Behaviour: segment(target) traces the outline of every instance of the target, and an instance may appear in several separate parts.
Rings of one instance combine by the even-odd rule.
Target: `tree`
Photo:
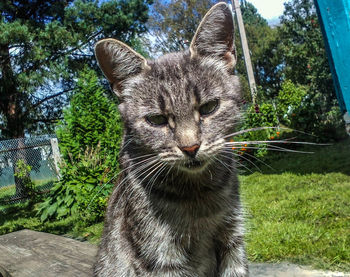
[[[78,72],[86,65],[93,67],[96,63],[93,54],[93,46],[98,39],[105,37],[114,37],[132,44],[136,39],[137,34],[145,31],[145,23],[148,17],[148,8],[149,0],[113,0],[109,1],[77,0],[60,1],[49,0],[13,1],[7,0],[0,3],[0,128],[0,138],[22,138],[26,134],[39,131],[43,129],[52,131],[54,125],[61,117],[62,110],[72,94]],[[25,151],[17,151],[13,161],[21,160],[28,161]],[[16,191],[23,191],[22,183],[16,180]],[[23,141],[18,139],[18,147],[22,148]],[[14,162],[14,172],[18,171]]]
[[[154,55],[171,52],[180,51],[188,47],[197,28],[200,21],[206,13],[215,3],[220,2],[217,0],[205,0],[201,1],[191,0],[173,0],[169,1],[155,0],[154,4],[150,12],[150,17],[148,25],[152,42],[149,48]]]
[[[0,138],[19,138],[30,132],[52,127],[52,123],[57,121],[61,116],[61,110],[71,94],[78,71],[86,64],[94,67],[93,46],[97,40],[104,37],[114,37],[131,44],[136,40],[136,34],[145,32],[145,23],[148,17],[148,5],[152,2],[148,0],[118,0],[104,1],[82,0],[14,1],[6,0],[0,2],[0,130]]]
[[[304,108],[300,110],[298,117],[303,118],[303,124],[298,126],[301,130],[318,135],[322,138],[337,137],[337,127],[341,126],[341,121],[331,74],[327,58],[321,31],[319,25],[315,8],[312,0],[293,0],[285,4],[285,10],[281,18],[281,25],[278,32],[279,42],[278,50],[281,58],[280,67],[283,71],[285,78],[290,80],[296,84],[305,86],[307,89],[307,96],[300,105]]]
[[[308,85],[314,90],[326,93],[333,99],[335,95],[331,75],[326,55],[323,39],[314,5],[312,0],[295,0],[285,3],[285,10],[281,18],[282,25],[279,30],[279,35],[282,45],[281,50],[283,54],[284,71],[287,79],[302,85]]]
[[[275,81],[280,77],[275,75],[275,71],[276,65],[280,63],[280,59],[276,59],[276,54],[273,45],[277,40],[277,29],[269,26],[267,21],[260,15],[254,5],[244,0],[241,3],[241,10],[247,36],[248,44],[251,55],[251,59],[253,66],[256,83],[265,91],[275,90]],[[246,74],[241,43],[238,31],[236,33],[236,44],[238,60],[236,70],[246,78]]]

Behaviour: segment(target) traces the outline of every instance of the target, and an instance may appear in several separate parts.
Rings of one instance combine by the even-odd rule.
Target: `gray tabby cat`
[[[233,39],[233,21],[232,14],[227,4],[219,3],[208,12],[198,28],[188,51],[168,54],[153,61],[147,60],[119,41],[108,38],[97,43],[95,50],[98,62],[120,101],[119,109],[124,121],[125,133],[120,158],[122,173],[110,198],[106,216],[105,227],[94,270],[94,276],[117,277],[140,276],[198,277],[229,276],[241,277],[248,276],[243,240],[242,216],[237,176],[232,152],[225,147],[226,139],[239,119],[240,86],[238,78],[232,74],[236,60]]]

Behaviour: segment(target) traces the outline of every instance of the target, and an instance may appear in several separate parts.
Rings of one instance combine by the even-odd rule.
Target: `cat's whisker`
[[[203,156],[206,156],[209,160],[209,162],[210,164],[215,162],[215,158],[214,160],[215,155],[206,154]],[[213,175],[210,169],[210,166],[208,169],[211,179],[212,181],[213,179]]]
[[[312,154],[315,152],[304,151],[294,150],[281,147],[273,145],[267,145],[266,148],[269,151],[287,152],[295,153],[306,154]],[[261,149],[261,147],[248,146],[244,146],[245,149],[249,149],[256,150]],[[230,147],[226,149],[232,149],[232,147]]]
[[[146,159],[133,164],[127,167],[120,171],[115,175],[107,182],[101,186],[100,190],[99,191],[96,195],[98,195],[101,190],[114,179],[122,173],[123,173],[129,169],[134,167],[142,163],[145,163],[151,160],[152,162],[152,158],[156,160],[155,156],[150,158]],[[141,166],[140,168],[144,168],[148,166],[147,165],[146,163],[145,167]],[[90,205],[92,201],[96,196],[95,195],[89,204]],[[125,177],[121,182],[120,184],[122,184]]]
[[[146,159],[136,162],[132,163],[127,167],[122,170],[122,171],[126,171],[130,169],[132,170],[135,167],[139,166],[141,164],[142,167],[142,164],[147,164],[149,162],[156,161],[158,160],[156,156],[151,156],[153,157],[150,157]]]
[[[291,131],[297,133],[314,137],[318,137],[315,135],[302,131],[291,128],[278,126],[272,126],[274,127],[268,126],[261,126],[263,127],[258,127],[246,129],[238,131],[235,132],[225,136],[222,138],[227,138],[232,137],[243,134],[248,132],[252,132],[264,130],[269,130],[273,129]]]
[[[276,129],[280,129],[280,127],[254,127],[256,128],[251,128],[238,131],[235,132],[230,134],[223,137],[224,139],[232,137],[243,134],[249,132],[251,132],[263,130]]]
[[[250,172],[252,173],[254,172],[245,165],[239,162],[239,160],[235,159],[232,157],[228,157],[230,159],[235,162],[235,163],[241,167],[243,167]],[[233,152],[231,154],[237,157],[241,157],[239,155]],[[226,157],[228,156],[224,156],[223,154],[219,154],[225,157]]]
[[[260,168],[252,161],[242,155],[239,155],[233,152],[231,152],[227,150],[222,150],[222,152],[227,153],[233,153],[234,156],[241,158],[246,161],[253,165],[259,172],[262,172]]]
[[[225,144],[234,145],[254,144],[264,144],[262,143],[271,144],[275,143],[286,144],[294,144],[307,145],[324,146],[328,146],[332,144],[327,144],[308,142],[299,141],[275,140],[260,140],[258,141],[239,141],[229,142],[225,142]]]
[[[151,170],[155,166],[159,163],[159,160],[157,158],[156,160],[149,162],[146,164],[142,165],[133,172],[133,173],[137,175],[131,176],[135,179],[138,179],[145,174]],[[122,186],[125,182],[130,180],[130,178],[128,175],[118,183],[118,185],[117,189],[121,189],[123,188]],[[127,190],[124,190],[121,195],[119,199],[123,199],[123,197]],[[130,186],[132,189],[132,190],[136,189],[136,187]],[[117,205],[119,204],[119,200],[116,204]],[[131,193],[130,194],[131,196]]]
[[[264,165],[274,171],[276,171],[276,169],[272,167],[268,164],[262,160],[253,155],[250,154],[246,152],[245,151],[244,155],[248,155],[247,156],[256,160]]]
[[[229,172],[233,172],[233,169],[231,168],[228,167],[230,166],[226,164],[226,163],[219,159],[215,156],[213,156],[213,158],[224,166]]]
[[[162,165],[154,175],[148,182],[146,186],[146,191],[151,191],[154,185],[156,180],[164,170],[165,168],[166,170],[167,166],[164,162]]]
[[[160,162],[159,159],[154,159],[141,166],[137,168],[136,169],[135,171],[131,170],[129,174],[135,179],[139,179],[143,174],[145,174],[156,165]]]
[[[166,169],[167,164],[162,161],[160,161],[160,169],[159,166],[155,174],[150,178],[149,182],[153,182],[158,176],[158,174],[160,174],[165,167]]]
[[[141,171],[145,169],[153,164],[158,160],[156,156],[152,156],[154,157],[151,157],[141,161],[136,162],[138,163],[133,163],[127,167],[123,169],[120,173],[125,172],[130,169],[131,169],[131,173],[135,173],[137,174]],[[133,171],[134,166],[135,167],[137,167],[135,171]],[[120,181],[122,182],[125,178],[124,179]],[[142,164],[143,163],[145,164]]]
[[[169,165],[169,168],[167,172],[165,173],[163,178],[161,182],[163,183],[166,179],[168,176],[170,172],[172,172],[173,167],[174,169],[175,163],[172,163],[170,167]]]
[[[151,171],[149,170],[147,171],[150,171],[140,182],[141,185],[145,179],[149,176],[155,171],[159,169],[163,164],[161,161],[158,161],[156,164],[151,167]]]
[[[123,139],[125,139],[125,141],[121,147],[119,151],[120,152],[121,152],[133,141],[133,137],[131,136],[127,136]]]
[[[112,181],[122,173],[131,168],[138,165],[139,164],[143,162],[145,162],[149,160],[154,157],[151,157],[151,158],[138,162],[122,170],[117,173],[112,177],[105,183],[104,183],[91,199],[87,207],[87,209],[89,208],[91,204],[97,196],[102,190],[103,189]],[[143,157],[147,155],[142,156],[138,157],[138,159],[142,158]],[[150,154],[146,156],[152,155],[155,156],[155,154]]]

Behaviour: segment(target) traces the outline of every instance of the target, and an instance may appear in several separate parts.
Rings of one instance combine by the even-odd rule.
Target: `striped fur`
[[[244,228],[239,193],[239,187],[233,155],[224,148],[225,138],[232,130],[239,119],[240,84],[237,77],[232,74],[235,59],[233,42],[232,15],[227,5],[221,2],[210,10],[202,22],[187,52],[169,54],[153,61],[147,61],[123,44],[110,39],[100,42],[96,48],[96,56],[101,67],[120,100],[119,109],[125,125],[124,139],[120,157],[122,171],[110,198],[106,214],[105,226],[93,276],[106,277],[153,276],[166,277],[247,277],[248,272],[243,243]],[[167,118],[167,124],[155,126],[147,120],[149,115],[161,114]],[[216,101],[217,105],[210,114],[200,114],[201,107],[211,101]],[[193,159],[181,149],[193,149],[192,145],[199,145],[198,151]],[[122,52],[122,58],[115,57]],[[125,55],[131,55],[126,60]]]

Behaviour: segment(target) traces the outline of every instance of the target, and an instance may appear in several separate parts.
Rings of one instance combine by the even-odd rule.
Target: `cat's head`
[[[236,60],[233,37],[234,33],[232,13],[228,5],[224,3],[218,3],[208,12],[200,24],[188,50],[184,52],[168,54],[153,61],[147,60],[126,45],[114,39],[106,39],[98,42],[95,49],[96,56],[100,66],[120,101],[119,109],[126,126],[127,134],[140,145],[157,155],[160,160],[189,172],[201,172],[224,147],[225,138],[232,130],[239,117],[238,103],[240,99],[240,89],[238,77],[233,75],[233,71]]]

